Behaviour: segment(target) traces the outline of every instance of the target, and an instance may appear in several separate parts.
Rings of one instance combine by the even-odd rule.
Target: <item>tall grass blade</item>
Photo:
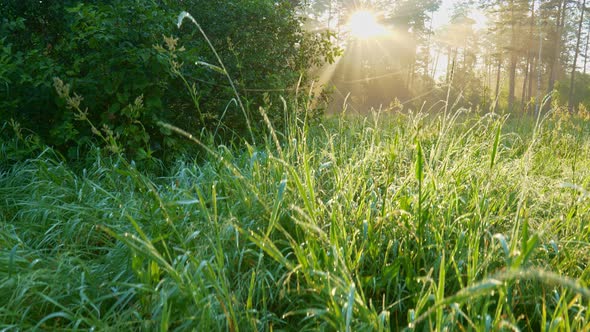
[[[189,19],[197,28],[203,37],[214,54],[218,62],[220,68],[219,72],[225,75],[231,87],[237,101],[244,116],[253,144],[256,142],[254,136],[252,129],[251,122],[241,98],[232,78],[227,70],[216,49],[213,45],[209,39],[207,35],[200,25],[194,18],[192,15],[184,11],[179,14],[177,21],[177,25],[179,29],[182,25],[184,20]]]
[[[500,123],[498,123],[497,126],[494,138],[494,141],[490,158],[490,170],[493,169],[495,162],[496,156],[498,149],[501,135],[502,127]]]

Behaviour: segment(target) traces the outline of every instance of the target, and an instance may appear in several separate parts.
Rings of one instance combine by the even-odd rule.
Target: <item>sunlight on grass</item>
[[[209,330],[359,330],[440,329],[495,330],[503,328],[585,330],[590,324],[585,313],[588,303],[588,245],[590,209],[584,189],[590,176],[590,146],[581,133],[590,128],[589,122],[550,116],[536,126],[524,126],[532,120],[459,110],[445,116],[408,113],[388,114],[376,112],[366,117],[334,117],[315,127],[298,118],[279,135],[287,139],[241,150],[201,143],[211,158],[200,162],[184,160],[164,178],[149,178],[121,160],[102,157],[97,150],[89,167],[76,171],[59,161],[59,156],[47,152],[3,170],[0,179],[0,214],[6,221],[0,226],[0,327],[45,330],[129,329],[192,330],[195,326]]]
[[[552,34],[552,6],[517,6],[516,2],[479,5],[493,11],[487,31],[473,31],[485,18],[472,18],[471,2],[456,6],[443,36],[430,20],[439,4],[450,8],[450,1],[349,2],[245,1],[221,8],[214,3],[137,2],[107,6],[80,3],[74,8],[52,5],[50,18],[65,14],[65,20],[29,19],[38,13],[29,6],[12,6],[2,26],[14,36],[0,41],[1,80],[11,87],[0,113],[20,116],[0,120],[0,331],[590,331],[590,115],[583,103],[575,107],[577,57],[582,53],[559,44],[569,36],[581,43],[584,15],[581,7],[577,34],[572,23],[576,7],[560,3],[556,31]],[[547,57],[542,40],[574,54],[570,86],[552,80],[563,77],[569,61]],[[165,15],[187,4],[195,10],[196,17],[183,10],[176,20],[178,29],[160,45],[150,44],[171,22]],[[38,75],[22,79],[17,65],[37,63]],[[540,38],[539,55],[519,51],[517,43],[531,50],[535,33]],[[448,63],[449,76],[436,80],[438,60]],[[43,23],[50,35],[31,30],[27,23]],[[49,77],[61,74],[68,79],[53,78],[54,94],[47,90]],[[549,94],[541,100],[543,78],[549,80]],[[43,115],[27,105],[49,107]],[[189,37],[183,47],[177,34]],[[536,70],[537,97],[532,93]],[[571,92],[564,107],[565,88]]]

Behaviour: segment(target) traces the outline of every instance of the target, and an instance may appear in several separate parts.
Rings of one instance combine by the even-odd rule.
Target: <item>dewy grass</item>
[[[492,330],[576,331],[589,329],[590,206],[587,195],[590,182],[590,121],[553,113],[535,126],[535,118],[515,118],[460,110],[439,115],[376,112],[365,117],[328,118],[322,125],[286,126],[289,130],[269,138],[266,145],[235,150],[198,141],[211,157],[205,162],[181,161],[166,178],[149,178],[119,158],[105,158],[98,150],[85,169],[75,172],[47,149],[37,159],[21,160],[0,172],[0,330],[228,330],[232,331],[311,330],[363,331],[374,330]]]

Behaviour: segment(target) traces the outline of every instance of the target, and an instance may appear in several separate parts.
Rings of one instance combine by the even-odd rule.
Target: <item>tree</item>
[[[410,90],[413,86],[418,67],[416,63],[420,55],[426,59],[429,55],[430,50],[428,46],[429,38],[431,31],[429,23],[430,18],[429,14],[435,11],[439,8],[441,1],[439,0],[416,1],[410,0],[395,1],[395,5],[389,5],[387,15],[386,22],[393,26],[400,39],[404,41],[404,45],[400,49],[401,52],[400,57],[402,62],[402,66],[407,69],[406,85]],[[424,71],[422,75],[428,75]]]
[[[584,14],[586,10],[586,0],[583,0],[579,9],[580,15],[578,26],[577,34],[577,38],[576,45],[574,51],[574,55],[571,73],[571,77],[570,81],[568,103],[570,111],[573,111],[574,105],[575,78],[575,74],[577,69],[577,61],[579,53],[582,34],[582,27],[584,20]]]
[[[554,89],[557,76],[557,68],[559,63],[563,42],[563,32],[565,24],[565,19],[567,11],[566,0],[549,1],[545,7],[545,11],[550,13],[546,20],[551,20],[555,21],[554,27],[551,31],[551,45],[553,45],[553,51],[550,60],[548,89],[548,93],[552,93]],[[556,11],[556,15],[552,17],[551,13],[555,12],[555,11],[551,9],[557,7]]]
[[[528,11],[528,1],[518,0],[482,0],[481,5],[493,14],[495,19],[491,23],[493,26],[492,32],[496,35],[496,41],[501,45],[498,45],[508,59],[508,97],[507,104],[508,110],[513,110],[515,102],[517,74],[517,68],[520,60],[527,52],[523,47],[523,36],[524,27],[523,22],[526,22],[526,14]],[[497,92],[499,92],[499,85],[497,84]]]

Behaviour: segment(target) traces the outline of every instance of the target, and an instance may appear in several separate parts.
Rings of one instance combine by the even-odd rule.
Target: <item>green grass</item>
[[[202,145],[207,162],[180,161],[167,177],[148,177],[121,158],[105,158],[97,149],[84,169],[72,168],[50,149],[37,152],[33,158],[12,158],[18,140],[3,142],[0,155],[11,163],[2,163],[0,178],[0,330],[194,330],[267,331],[336,330],[340,331],[399,330],[495,330],[576,331],[590,329],[590,267],[590,193],[590,121],[564,116],[550,116],[539,121],[528,117],[515,118],[460,110],[451,114],[374,113],[366,117],[329,118],[320,125],[310,125],[299,119],[263,144],[234,148]]]

